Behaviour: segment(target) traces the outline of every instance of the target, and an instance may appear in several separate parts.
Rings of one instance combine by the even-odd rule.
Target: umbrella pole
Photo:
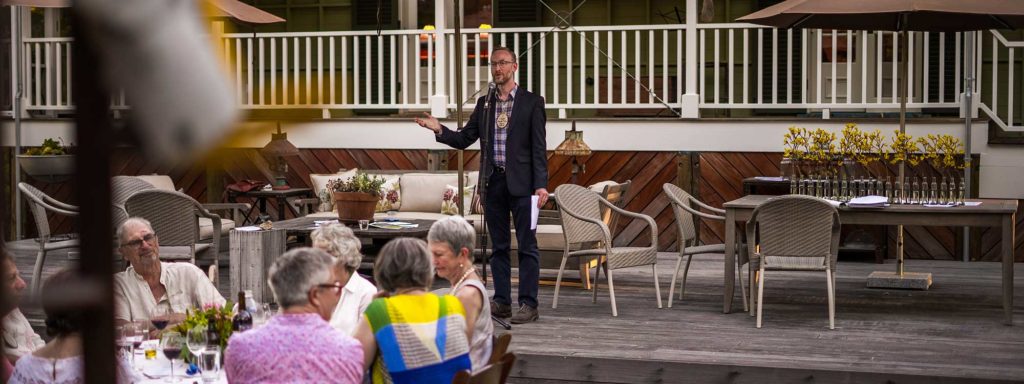
[[[900,133],[904,135],[906,128],[906,106],[908,91],[908,84],[907,77],[909,62],[908,50],[909,42],[909,32],[903,29],[903,42],[900,48],[902,54],[900,55],[902,60],[900,72],[900,104],[899,121]],[[897,276],[901,279],[904,275],[904,230],[903,225],[898,225],[897,232]],[[903,158],[900,162],[898,172],[898,177],[900,181],[901,189],[900,195],[904,197],[906,188],[905,171],[905,166],[906,158],[908,154],[904,153]]]
[[[904,271],[904,230],[903,225],[897,225],[897,269],[895,273],[878,271],[871,273],[867,278],[867,288],[902,289],[910,289],[927,290],[933,281],[930,273],[910,273]],[[909,58],[910,53],[909,46],[909,33],[905,27],[900,27],[903,34],[902,45],[899,56],[903,61],[900,66],[900,85],[899,89],[900,97],[900,113],[899,117],[900,133],[904,134],[906,130],[906,107],[909,84],[908,84]],[[906,196],[905,165],[906,159],[909,153],[904,152],[898,168],[901,189],[900,196]],[[902,26],[906,26],[905,17]]]
[[[452,63],[455,67],[455,85],[456,114],[456,125],[460,131],[463,126],[463,103],[462,86],[463,76],[461,62],[466,59],[461,56],[463,43],[461,33],[461,0],[454,0],[454,46],[455,52],[449,53],[449,57],[456,59]],[[465,211],[463,194],[465,190],[463,150],[457,150],[458,183],[457,204],[459,215],[465,217]],[[438,26],[440,29],[444,26]]]
[[[13,21],[12,63],[15,73],[13,107],[12,111],[15,127],[15,150],[12,156],[14,158],[12,170],[14,181],[11,189],[14,196],[15,228],[15,239],[20,240],[23,236],[21,195],[16,187],[20,182],[20,162],[18,156],[21,151],[22,126],[21,121],[21,101],[23,89],[22,66],[22,21],[21,12],[22,6],[11,6],[11,13]]]

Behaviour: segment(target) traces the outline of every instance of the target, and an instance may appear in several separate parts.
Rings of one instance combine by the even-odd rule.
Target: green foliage
[[[58,137],[56,140],[52,138],[48,138],[44,140],[42,146],[30,148],[26,150],[25,155],[35,156],[48,155],[61,155],[70,154],[70,148],[65,145],[62,138]]]
[[[356,192],[367,193],[380,198],[381,188],[385,182],[384,178],[377,176],[371,177],[365,173],[361,172],[357,172],[354,176],[346,180],[336,179],[328,181],[327,188],[335,192]]]
[[[232,333],[232,323],[233,313],[231,309],[233,305],[232,301],[227,301],[224,306],[206,305],[201,309],[190,309],[186,311],[186,319],[181,323],[176,326],[173,330],[179,332],[186,338],[190,329],[197,326],[206,326],[208,330],[215,330],[218,337],[217,343],[222,351],[226,348],[227,342]],[[191,361],[192,357],[190,351],[186,348],[182,348],[182,358],[187,361]],[[215,340],[210,340],[211,345]]]

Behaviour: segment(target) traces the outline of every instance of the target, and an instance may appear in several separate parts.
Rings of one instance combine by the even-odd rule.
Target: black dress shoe
[[[507,304],[500,304],[491,299],[490,303],[491,315],[500,318],[508,318],[512,316],[511,306]]]
[[[521,304],[517,312],[513,315],[511,319],[511,323],[516,324],[523,324],[532,322],[536,321],[539,317],[538,311],[537,309],[524,304]]]

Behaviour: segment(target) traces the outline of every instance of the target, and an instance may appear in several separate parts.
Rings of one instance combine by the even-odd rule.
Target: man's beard
[[[509,76],[502,76],[500,80],[497,76],[492,75],[492,79],[493,79],[496,85],[502,86],[509,82],[511,80]]]

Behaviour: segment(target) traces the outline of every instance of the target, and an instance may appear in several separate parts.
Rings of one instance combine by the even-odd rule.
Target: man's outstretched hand
[[[441,126],[438,120],[427,112],[423,112],[423,117],[415,118],[415,122],[422,127],[432,130],[436,134],[441,134]]]

